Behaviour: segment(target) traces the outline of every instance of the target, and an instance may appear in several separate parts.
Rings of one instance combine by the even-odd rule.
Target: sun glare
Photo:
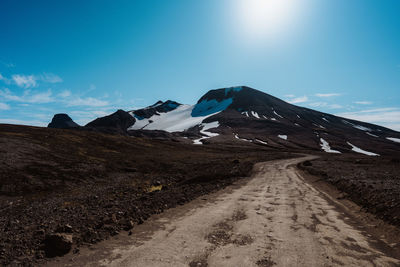
[[[237,0],[236,5],[235,17],[237,18],[238,27],[241,31],[241,35],[254,40],[265,39],[271,39],[276,38],[287,31],[291,23],[293,22],[299,8],[298,0]]]

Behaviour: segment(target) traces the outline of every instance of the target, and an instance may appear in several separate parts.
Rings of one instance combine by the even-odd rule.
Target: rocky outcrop
[[[61,113],[59,114],[55,114],[53,117],[52,121],[48,124],[48,128],[54,128],[65,129],[76,128],[81,127],[76,123],[66,114]]]
[[[113,133],[126,133],[127,129],[135,123],[135,118],[129,114],[129,113],[122,110],[119,110],[114,113],[110,115],[104,117],[98,118],[91,122],[86,125],[85,128],[104,132]]]
[[[72,235],[70,234],[60,233],[56,233],[54,234],[50,234],[46,235],[46,237],[44,241],[44,245],[45,251],[47,257],[52,257],[65,255],[67,253],[71,250],[73,242]]]

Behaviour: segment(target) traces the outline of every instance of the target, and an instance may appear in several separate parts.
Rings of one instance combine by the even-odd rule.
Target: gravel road
[[[130,236],[121,234],[118,238],[106,241],[73,255],[69,255],[49,264],[72,266],[400,266],[399,257],[384,240],[376,239],[356,225],[352,218],[338,208],[334,201],[303,180],[294,164],[312,157],[273,161],[256,164],[252,177],[219,192],[196,200],[188,204],[167,211],[150,219],[143,224],[135,227]]]

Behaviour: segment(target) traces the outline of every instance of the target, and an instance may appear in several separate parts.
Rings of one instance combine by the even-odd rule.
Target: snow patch
[[[386,139],[387,139],[394,142],[399,143],[400,143],[400,138],[387,137]]]
[[[366,151],[360,148],[355,146],[349,142],[346,143],[352,147],[352,151],[363,154],[370,156],[380,156],[380,155],[375,153]]]
[[[296,117],[300,119],[300,116],[299,115],[295,115],[298,116]]]
[[[134,125],[129,128],[129,130],[137,130],[141,129],[150,130],[163,130],[169,132],[177,132],[184,131],[190,128],[200,124],[203,120],[209,117],[220,112],[218,112],[203,116],[192,117],[191,115],[195,106],[187,105],[180,105],[179,107],[171,111],[154,115],[148,119],[144,118],[141,120],[137,120]]]
[[[195,140],[193,140],[193,144],[204,144],[200,141],[202,140],[213,137],[220,135],[218,133],[208,132],[208,130],[213,128],[217,128],[219,127],[219,123],[218,121],[214,121],[214,122],[200,124],[200,127],[202,127],[202,130],[200,130],[200,133],[204,135],[206,135],[205,136]]]
[[[246,115],[248,118],[249,116],[247,111],[243,112],[240,114]]]
[[[323,117],[322,119],[325,121],[329,123],[330,121]]]
[[[284,117],[280,115],[274,110],[273,109],[273,113],[277,116],[281,118],[282,118]]]
[[[287,140],[288,136],[287,138],[287,135],[278,135],[278,137],[284,140]]]
[[[318,124],[313,123],[314,126],[324,129],[327,129],[323,126]]]
[[[322,138],[320,138],[321,145],[320,143],[320,145],[322,150],[323,150],[328,153],[341,153],[341,152],[336,150],[332,150],[328,142]]]
[[[277,120],[276,118],[270,118],[270,120],[274,121],[278,121]]]
[[[251,111],[252,116],[256,117],[256,118],[260,119],[260,118],[257,112],[253,111]]]
[[[373,134],[369,132],[366,132],[366,134],[371,136],[374,137],[378,138],[379,136]],[[400,140],[400,139],[399,138],[399,140]]]
[[[265,141],[263,141],[259,139],[255,139],[256,141],[262,144],[266,145],[269,144]]]
[[[241,138],[237,135],[239,134],[234,134],[234,136],[236,139],[248,142],[253,142],[253,141],[249,139]]]
[[[352,126],[357,129],[364,131],[372,131],[372,129],[370,129],[370,128],[359,125],[357,125],[353,123],[349,122],[345,120],[342,120],[343,122]]]

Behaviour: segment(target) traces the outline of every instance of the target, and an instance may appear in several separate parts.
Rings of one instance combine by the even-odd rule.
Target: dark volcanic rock
[[[76,128],[80,126],[74,122],[67,114],[55,114],[52,120],[48,125],[49,128],[58,128],[63,129]]]
[[[69,234],[65,234],[58,233],[54,234],[48,234],[45,239],[44,243],[46,256],[49,257],[61,256],[67,253],[71,250],[73,242],[72,237],[73,236]]]
[[[168,112],[173,110],[180,106],[181,104],[177,102],[169,100],[168,100],[164,102],[163,101],[159,101],[154,104],[150,106],[145,108],[132,111],[131,112],[137,119],[149,118],[154,115],[160,113]]]
[[[114,113],[110,115],[104,117],[98,118],[91,122],[86,125],[85,128],[93,129],[105,132],[109,132],[126,133],[127,129],[135,123],[135,118],[133,117],[128,113],[122,110],[119,110]]]
[[[327,142],[332,149],[345,153],[355,153],[349,143],[366,150],[382,155],[392,155],[399,154],[399,144],[386,138],[400,138],[400,133],[387,128],[372,124],[340,117],[291,104],[261,91],[244,86],[225,88],[210,91],[200,98],[192,113],[204,115],[220,112],[205,119],[203,123],[218,121],[220,134],[225,127],[231,140],[235,137],[250,140],[256,143],[258,139],[269,144],[269,146],[277,148],[303,149],[305,148],[317,151],[322,151],[323,142]],[[278,136],[288,136],[285,140]]]

